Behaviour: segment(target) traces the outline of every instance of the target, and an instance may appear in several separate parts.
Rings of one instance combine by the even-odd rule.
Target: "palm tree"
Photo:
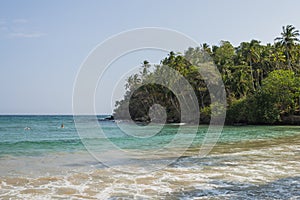
[[[240,63],[243,65],[247,63],[248,66],[249,64],[251,76],[252,82],[252,90],[255,91],[256,87],[255,88],[255,83],[257,83],[254,72],[255,70],[253,69],[255,64],[259,61],[260,57],[260,41],[256,40],[251,40],[251,42],[242,42],[238,48],[237,50],[238,54],[239,54],[244,58],[244,62]]]
[[[259,80],[259,73],[260,69],[258,68],[257,63],[259,63],[260,59],[261,50],[260,45],[260,41],[256,40],[251,40],[249,44],[249,47],[247,55],[247,60],[249,61],[249,65],[251,69],[251,74],[253,83],[252,83],[254,90],[259,87],[258,78]],[[255,65],[257,66],[254,66]]]
[[[283,50],[282,46],[278,46],[281,44],[277,43],[271,46],[270,59],[272,63],[273,67],[270,71],[282,69],[284,69],[283,65],[286,61],[286,57]]]
[[[212,54],[211,48],[210,47],[207,43],[203,43],[202,45],[202,49],[210,55]]]
[[[286,56],[287,56],[288,66],[291,70],[291,53],[292,49],[296,42],[300,42],[299,41],[298,37],[300,36],[299,30],[295,30],[297,29],[292,25],[288,25],[282,27],[283,30],[280,37],[275,38],[275,41],[278,41],[285,49]]]

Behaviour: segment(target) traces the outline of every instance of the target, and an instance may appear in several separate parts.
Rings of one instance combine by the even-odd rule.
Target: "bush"
[[[247,109],[248,111],[247,101],[244,97],[243,99],[235,100],[232,103],[228,109],[226,115],[226,122],[227,124],[240,123],[247,123],[248,121],[248,116]]]
[[[248,98],[247,102],[248,108],[248,121],[249,123],[258,124],[273,124],[276,122],[280,121],[280,111],[276,106],[276,102],[274,98],[268,94],[263,92],[259,92],[254,95],[249,98]]]

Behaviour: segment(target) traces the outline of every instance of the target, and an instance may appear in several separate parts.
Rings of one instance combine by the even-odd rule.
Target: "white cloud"
[[[29,20],[25,19],[19,18],[21,19],[16,19],[12,20],[13,23],[24,24],[24,23],[28,23],[28,21]]]
[[[0,19],[0,34],[1,32],[3,33],[2,36],[12,38],[37,38],[45,36],[47,34],[37,31],[31,31],[29,27],[30,27],[29,20],[28,20],[24,18],[16,18],[8,21],[7,19],[1,18]]]
[[[16,38],[37,38],[47,35],[43,33],[38,33],[38,32],[36,33],[11,33],[10,36]]]

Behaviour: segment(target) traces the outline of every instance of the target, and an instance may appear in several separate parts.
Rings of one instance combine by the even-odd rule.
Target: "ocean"
[[[211,151],[206,155],[199,154],[208,130],[208,125],[193,126],[176,124],[172,125],[153,125],[147,129],[131,129],[135,133],[129,133],[123,130],[119,123],[103,120],[106,116],[80,116],[75,119],[71,116],[8,115],[10,116],[0,116],[0,199],[300,199],[300,126],[225,126],[220,136],[216,138],[217,143],[210,143]],[[180,129],[184,133],[180,137],[176,137]],[[123,127],[132,127],[124,122]],[[175,145],[169,145],[172,141],[176,141]],[[195,134],[191,133],[196,130]]]

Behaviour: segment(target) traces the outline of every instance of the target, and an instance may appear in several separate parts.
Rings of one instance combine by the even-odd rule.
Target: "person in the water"
[[[61,127],[62,128],[64,128],[64,124],[62,122]]]

